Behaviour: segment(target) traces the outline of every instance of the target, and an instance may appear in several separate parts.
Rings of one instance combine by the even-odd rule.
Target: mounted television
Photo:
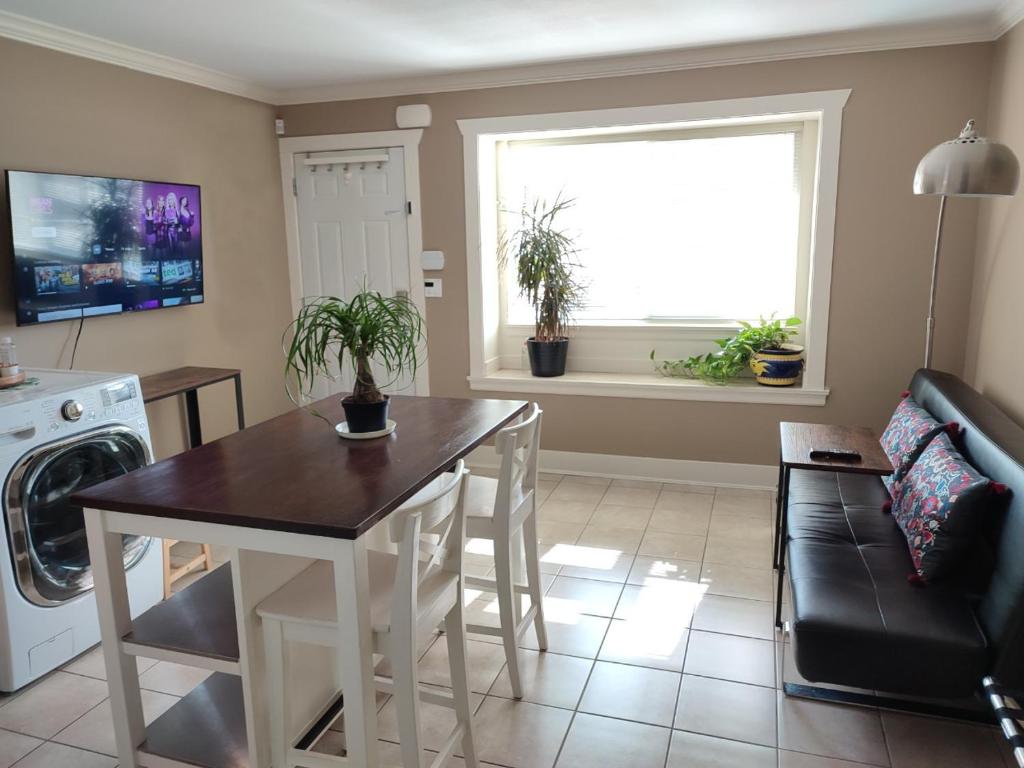
[[[25,325],[203,303],[202,225],[199,186],[187,184],[16,171],[5,172],[11,228],[17,325]]]

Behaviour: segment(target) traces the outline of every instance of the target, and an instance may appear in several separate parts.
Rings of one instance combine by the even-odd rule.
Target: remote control
[[[862,457],[858,452],[852,450],[838,449],[815,449],[810,451],[810,459],[823,460],[860,461]]]

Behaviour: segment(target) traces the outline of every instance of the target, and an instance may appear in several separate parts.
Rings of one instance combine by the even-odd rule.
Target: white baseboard
[[[775,490],[779,470],[776,466],[657,458],[545,450],[541,449],[539,461],[540,470],[547,473],[613,477],[617,479],[646,480],[660,482]],[[468,456],[467,462],[471,467],[496,468],[500,465],[493,446],[481,446]]]

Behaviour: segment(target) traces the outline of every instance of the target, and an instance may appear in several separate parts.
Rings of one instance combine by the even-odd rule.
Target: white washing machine
[[[137,375],[51,370],[28,370],[28,376],[37,384],[0,392],[0,462],[6,554],[0,557],[0,691],[14,691],[98,643],[100,635],[82,510],[67,500],[74,492],[152,463],[152,447]],[[147,609],[162,599],[162,547],[150,538],[126,536],[122,544],[133,616]]]

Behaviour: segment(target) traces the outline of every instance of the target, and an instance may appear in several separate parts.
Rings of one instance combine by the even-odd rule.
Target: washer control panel
[[[81,402],[72,399],[64,402],[61,406],[60,413],[64,420],[73,422],[79,420],[82,416],[85,410],[84,406]]]

